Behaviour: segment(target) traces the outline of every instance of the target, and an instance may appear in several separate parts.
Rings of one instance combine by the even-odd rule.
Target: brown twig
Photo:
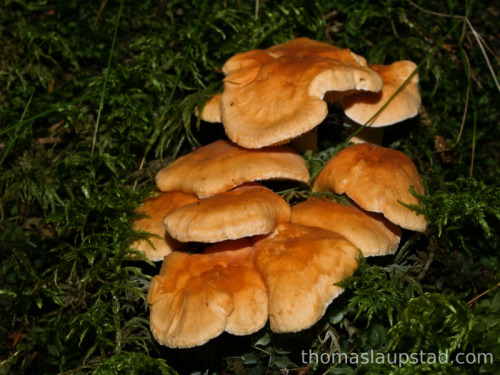
[[[483,296],[487,294],[496,288],[498,288],[500,285],[500,283],[497,283],[494,287],[487,290],[478,295],[468,302],[469,307],[476,301]]]
[[[104,9],[107,3],[107,0],[104,0],[101,4],[100,9],[99,9],[97,14],[93,23],[93,27],[95,28],[102,12]]]
[[[428,253],[426,262],[419,275],[415,278],[419,281],[423,280],[432,263],[434,259],[434,250],[437,246],[435,237],[431,236],[430,241],[429,251]]]

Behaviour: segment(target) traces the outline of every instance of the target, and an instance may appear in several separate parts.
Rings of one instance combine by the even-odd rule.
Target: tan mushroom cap
[[[253,249],[248,247],[233,251],[218,252],[214,254],[197,254],[191,255],[181,252],[174,252],[166,257],[159,275],[154,277],[150,285],[147,301],[150,306],[150,326],[154,337],[160,344],[175,348],[186,348],[201,345],[225,331],[237,335],[246,335],[257,331],[265,325],[268,315],[267,297],[264,284],[260,275],[255,269],[252,261]]]
[[[359,250],[352,244],[340,235],[323,229],[288,223],[284,223],[277,226],[273,234],[255,243],[255,266],[262,276],[268,293],[270,326],[273,331],[279,333],[294,332],[309,328],[321,318],[330,302],[344,290],[334,284],[353,274],[358,264]]]
[[[365,211],[356,206],[347,206],[328,200],[328,201],[315,198],[311,198],[292,207],[291,222],[326,229],[340,234],[360,249],[365,257],[381,255],[394,254],[397,250],[402,234],[401,229],[378,214]]]
[[[226,75],[221,100],[222,121],[229,138],[243,147],[257,148],[285,142],[297,137],[321,123],[327,115],[327,104],[323,99],[326,92],[331,91],[349,92],[353,90],[361,90],[377,92],[382,88],[382,80],[376,72],[368,67],[365,59],[347,49],[343,49],[324,43],[305,38],[299,38],[262,50],[254,50],[239,54],[229,59],[222,68]]]
[[[377,72],[382,78],[383,82],[383,86],[382,90],[376,93],[370,92],[360,92],[347,96],[340,101],[347,117],[359,124],[364,124],[372,118],[389,100],[417,68],[417,65],[410,61],[399,61],[388,65],[369,65],[369,67]],[[417,72],[412,77],[390,102],[367,126],[374,127],[379,127],[391,125],[413,117],[417,115],[421,104],[421,98],[418,86],[419,78]]]
[[[222,122],[220,104],[221,94],[216,94],[209,99],[205,105],[201,114],[201,120],[208,122],[218,122],[218,123]]]
[[[192,204],[186,205],[172,212],[165,217],[165,228],[172,237],[183,242],[204,242],[211,243],[251,236],[265,234],[272,232],[278,223],[290,221],[290,207],[286,201],[278,195],[265,187],[256,183],[240,186],[230,191],[200,200]]]
[[[313,191],[332,191],[338,194],[346,194],[365,210],[375,212],[382,213],[389,221],[406,229],[423,232],[427,227],[427,221],[424,215],[418,215],[412,210],[404,206],[400,202],[410,205],[419,205],[418,199],[410,193],[409,189],[413,186],[416,193],[424,196],[425,192],[420,175],[412,161],[402,152],[379,146],[365,143],[347,147],[334,156],[317,177],[314,184]]]
[[[163,260],[164,256],[175,250],[181,250],[184,245],[166,233],[164,225],[164,219],[166,215],[183,206],[198,201],[196,195],[176,191],[164,193],[146,200],[143,206],[138,207],[135,211],[137,214],[146,215],[146,217],[140,218],[134,221],[132,229],[145,231],[161,237],[159,238],[150,235],[147,240],[134,241],[129,247],[145,252],[147,258],[153,261]],[[136,259],[132,255],[130,259]]]
[[[308,183],[310,176],[304,160],[298,153],[286,146],[273,147],[256,150],[245,149],[229,141],[219,140],[196,150],[180,158],[160,171],[156,177],[156,182],[159,189],[163,191],[177,190],[196,194],[202,199],[231,189],[246,182],[252,181],[274,179],[288,179]]]

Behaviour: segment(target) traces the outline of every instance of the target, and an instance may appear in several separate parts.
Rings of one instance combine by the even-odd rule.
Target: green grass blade
[[[9,144],[8,144],[0,161],[0,166],[2,165],[4,161],[15,141],[17,137],[17,135],[23,123],[23,120],[26,114],[31,102],[33,97],[33,93],[32,93],[26,105],[20,120],[16,126],[15,132],[13,138]]]
[[[94,153],[95,145],[97,138],[97,134],[99,126],[101,114],[103,109],[107,83],[109,76],[110,68],[116,40],[120,19],[123,7],[123,0],[121,0],[117,18],[115,25],[115,28],[110,51],[108,61],[105,77],[101,94],[101,99],[95,126],[93,139],[91,149],[91,159]]]
[[[469,68],[467,63],[465,54],[460,36],[456,30],[456,27],[458,24],[454,15],[452,6],[449,0],[446,0],[452,16],[453,28],[455,36],[456,37],[462,63],[464,67],[466,79],[470,94],[470,98],[473,109],[472,140],[471,162],[470,169],[470,177],[474,176],[473,175],[475,153],[476,140],[477,120],[477,113],[476,102],[469,73]]]

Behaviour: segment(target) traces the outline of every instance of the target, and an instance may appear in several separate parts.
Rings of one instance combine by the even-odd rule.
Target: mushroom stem
[[[360,143],[370,143],[376,145],[382,145],[383,135],[383,127],[378,127],[374,128],[370,127],[365,127],[358,133],[350,139],[350,142],[357,144]],[[355,131],[362,126],[353,124],[353,130]]]
[[[290,141],[290,146],[294,149],[301,154],[304,154],[307,150],[311,150],[314,154],[318,152],[318,137],[317,126],[309,131],[298,137]]]

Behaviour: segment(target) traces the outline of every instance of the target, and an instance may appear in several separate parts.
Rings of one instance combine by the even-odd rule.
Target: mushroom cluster
[[[412,61],[398,61],[388,65],[368,65],[366,60],[348,49],[341,49],[329,44],[305,38],[299,38],[262,50],[255,50],[239,54],[229,59],[222,68],[225,75],[223,92],[211,98],[206,104],[201,114],[203,120],[209,122],[222,122],[229,139],[247,148],[255,148],[287,142],[313,129],[325,119],[328,113],[327,103],[340,106],[356,131],[359,126],[366,126],[351,141],[355,143],[369,142],[381,145],[382,127],[395,124],[416,116],[421,103],[418,82],[417,66]]]
[[[312,185],[313,192],[328,191],[349,196],[351,204],[347,206],[324,199],[311,198],[292,207],[280,196],[262,184],[265,180],[283,179],[309,186],[311,177],[304,160],[297,151],[285,144],[314,129],[327,115],[326,99],[335,100],[349,108],[362,103],[386,100],[385,85],[392,89],[386,68],[369,66],[364,58],[349,51],[303,37],[266,49],[241,53],[228,60],[222,69],[226,75],[223,92],[210,100],[200,114],[205,121],[222,121],[229,138],[203,146],[168,165],[156,175],[156,185],[161,192],[136,210],[142,217],[134,222],[134,228],[153,234],[148,239],[135,242],[130,247],[144,252],[153,261],[163,260],[160,273],[152,279],[148,295],[151,331],[158,342],[173,348],[185,348],[201,345],[224,332],[236,335],[246,335],[260,330],[268,321],[273,332],[295,332],[309,328],[323,316],[328,306],[343,290],[336,284],[354,273],[361,252],[364,256],[392,254],[397,251],[403,228],[418,231],[426,230],[426,219],[407,207],[419,202],[410,192],[411,186],[418,194],[425,194],[420,175],[411,160],[401,152],[368,143],[353,145],[343,149],[325,166]],[[206,244],[200,253],[192,254],[186,251],[193,242]],[[414,114],[397,115],[401,120]],[[368,92],[375,96],[366,99]],[[374,109],[360,109],[367,113]]]

